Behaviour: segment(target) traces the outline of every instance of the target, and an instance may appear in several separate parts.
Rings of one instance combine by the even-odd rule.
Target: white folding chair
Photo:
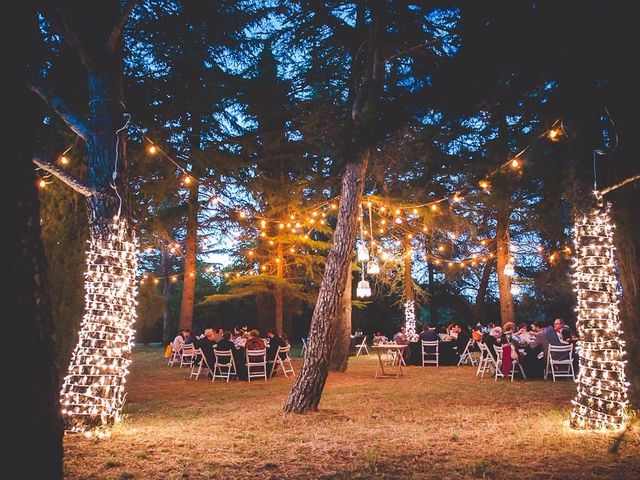
[[[217,378],[226,379],[227,383],[231,376],[237,377],[237,373],[232,350],[214,350],[215,360],[212,382]]]
[[[187,366],[191,367],[195,359],[197,352],[192,343],[187,344],[183,344],[179,354],[180,358],[180,368]]]
[[[514,380],[514,376],[516,371],[516,367],[518,367],[520,373],[523,379],[524,380],[528,379],[527,378],[523,368],[519,361],[520,360],[516,360],[512,359],[512,368],[510,374],[510,379],[512,383]],[[512,346],[512,348],[516,348],[514,347]]]
[[[195,377],[196,381],[199,377],[199,376],[203,369],[206,369],[209,373],[213,374],[213,373],[209,364],[201,349],[196,349],[196,354],[201,356],[200,362],[197,363],[197,370],[195,361],[192,365],[190,376],[190,379]]]
[[[300,357],[303,357],[305,351],[307,347],[307,338],[301,338],[302,342],[303,345],[300,353]]]
[[[169,358],[168,362],[168,366],[172,366],[177,362],[179,361],[180,357],[180,348],[176,349],[173,343],[171,343],[171,355]]]
[[[554,383],[557,377],[570,377],[575,380],[575,376],[573,364],[573,345],[567,345],[559,346],[549,345],[547,355],[547,361],[545,371],[545,380],[548,379],[549,370],[550,370]]]
[[[267,372],[266,349],[262,349],[258,350],[246,350],[246,362],[248,377],[248,381],[250,382],[252,378],[264,378],[265,382],[267,379]]]
[[[502,371],[503,347],[499,345],[495,345],[494,350],[496,354],[496,358],[495,359],[490,355],[488,347],[486,347],[489,355],[494,361],[493,367],[494,371],[494,381],[497,381],[498,377],[504,378],[504,375]]]
[[[470,338],[466,345],[464,350],[460,356],[459,362],[458,362],[457,366],[466,365],[469,361],[472,366],[476,366],[476,361],[471,350],[472,346],[473,348],[474,340]]]
[[[288,377],[289,372],[295,376],[295,372],[293,368],[289,354],[291,347],[288,345],[284,347],[278,347],[272,366],[270,376],[271,377],[280,370],[282,371],[285,377]],[[283,353],[284,359],[279,356]]]
[[[480,359],[478,364],[478,368],[476,372],[476,376],[480,375],[482,379],[487,370],[491,370],[492,374],[494,374],[497,367],[496,359],[492,356],[487,345],[483,342],[477,342],[480,349]]]
[[[367,336],[364,336],[360,344],[356,345],[357,350],[356,352],[356,356],[358,356],[362,353],[363,348],[367,355],[369,355],[369,353],[368,348],[366,342]]]
[[[435,341],[421,341],[422,357],[422,366],[429,364],[434,364],[439,367],[439,341]],[[435,358],[429,358],[433,356]]]

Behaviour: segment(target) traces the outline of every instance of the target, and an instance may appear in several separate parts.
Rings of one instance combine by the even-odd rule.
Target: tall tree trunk
[[[510,218],[510,209],[508,201],[499,202],[497,213],[496,240],[497,249],[496,252],[500,310],[501,320],[502,326],[508,322],[515,322],[515,316],[513,300],[511,290],[511,280],[510,276],[504,274],[504,267],[510,262],[510,236],[509,232]]]
[[[405,318],[404,325],[406,330],[406,334],[411,338],[413,338],[417,332],[416,331],[415,315],[416,307],[414,301],[414,295],[412,281],[412,250],[411,243],[408,237],[405,237],[404,245],[405,249],[404,258],[404,284]],[[413,323],[408,323],[408,317],[409,311],[406,309],[411,307],[413,315]],[[410,307],[407,307],[407,302],[412,302]]]
[[[477,293],[474,307],[473,316],[473,326],[480,322],[485,299],[491,272],[495,263],[495,259],[489,258],[485,264],[484,263],[482,274]]]
[[[276,273],[277,281],[275,285],[274,292],[275,316],[275,328],[279,333],[283,333],[283,289],[281,283],[284,276],[284,265],[283,246],[281,242],[278,242],[277,247],[277,257],[279,261],[276,265]]]
[[[162,279],[161,284],[163,308],[162,319],[163,317],[163,331],[162,336],[164,345],[172,340],[172,329],[169,305],[169,298],[171,291],[171,285],[169,277],[170,272],[169,263],[169,253],[163,248],[161,256],[161,262],[160,269],[164,278]]]
[[[427,261],[428,279],[429,304],[430,320],[430,324],[436,325],[438,320],[437,311],[437,301],[435,289],[434,268],[432,261]]]
[[[182,297],[180,315],[179,326],[180,330],[185,329],[191,329],[193,325],[193,314],[195,298],[195,292],[197,276],[197,244],[198,216],[200,208],[199,197],[199,185],[198,178],[194,172],[189,191],[189,200],[186,230],[185,250]]]
[[[122,47],[121,32],[130,10],[121,11],[120,1],[111,0],[94,4],[78,1],[64,4],[64,26],[67,30],[66,38],[74,43],[87,72],[88,100],[88,118],[86,123],[56,108],[60,117],[85,140],[87,151],[87,182],[66,182],[87,195],[90,236],[87,267],[85,275],[86,290],[85,313],[80,331],[80,339],[75,348],[60,395],[67,429],[71,431],[100,430],[118,421],[125,397],[125,380],[130,362],[137,289],[133,273],[137,267],[134,236],[128,217],[127,187],[125,149],[127,118],[123,99],[122,78]],[[59,178],[70,177],[62,173]],[[79,33],[72,31],[75,26]]]
[[[10,226],[4,234],[5,246],[2,250],[2,263],[5,275],[12,280],[5,282],[2,299],[4,331],[18,327],[22,333],[19,340],[6,342],[4,353],[7,359],[19,359],[19,365],[6,369],[5,390],[6,403],[3,427],[12,434],[4,453],[8,461],[19,458],[33,458],[19,465],[20,475],[29,478],[62,479],[62,424],[58,399],[59,388],[55,357],[53,319],[46,284],[45,260],[40,237],[39,203],[35,188],[36,178],[32,161],[34,141],[33,136],[37,114],[34,110],[33,100],[24,83],[28,59],[32,58],[38,41],[36,20],[37,16],[33,1],[15,4],[10,20],[5,22],[3,41],[18,41],[17,48],[7,48],[6,67],[14,73],[5,77],[2,104],[13,111],[12,121],[6,123],[2,138],[2,149],[7,159],[3,166],[2,185],[3,225]]]
[[[352,280],[353,272],[349,264],[344,291],[342,298],[342,303],[336,323],[336,327],[335,342],[331,354],[331,359],[329,369],[336,372],[344,372],[347,370],[351,344],[351,333],[352,325],[351,320]]]
[[[300,374],[296,378],[293,386],[284,406],[285,412],[303,413],[317,410],[328,373],[331,349],[333,345],[336,320],[339,315],[347,277],[355,244],[358,210],[364,188],[364,178],[369,158],[370,152],[367,150],[360,155],[358,160],[348,163],[343,177],[338,217],[332,245],[327,260],[324,273],[312,319],[307,345]]]

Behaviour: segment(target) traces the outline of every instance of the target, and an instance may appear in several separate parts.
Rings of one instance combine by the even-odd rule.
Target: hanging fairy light
[[[108,427],[118,422],[125,399],[125,387],[134,339],[133,325],[136,319],[136,297],[137,241],[126,220],[116,217],[105,235],[92,234],[87,253],[87,269],[85,275],[85,311],[79,334],[79,341],[74,350],[60,396],[63,417],[67,432],[84,432],[89,435],[106,436]]]
[[[613,229],[609,214],[610,206],[605,206],[600,203],[597,208],[593,208],[586,214],[577,219],[574,230],[575,257],[572,277],[577,298],[577,329],[579,334],[580,364],[577,383],[577,395],[573,403],[570,423],[573,428],[595,430],[624,428],[628,418],[627,409],[628,402],[627,395],[628,383],[625,379],[625,353],[618,307],[618,295],[619,287],[616,276],[614,261]]]

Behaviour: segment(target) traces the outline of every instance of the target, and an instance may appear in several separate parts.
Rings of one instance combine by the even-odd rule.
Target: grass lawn
[[[472,367],[407,367],[405,379],[373,379],[377,363],[374,356],[351,357],[347,374],[329,374],[319,412],[304,416],[282,414],[281,406],[294,380],[280,376],[268,381],[236,382],[189,380],[189,369],[167,366],[160,347],[135,347],[123,422],[114,429],[111,439],[96,440],[77,435],[65,437],[65,478],[124,479],[313,479],[387,478],[392,479],[640,479],[640,421],[636,421],[622,434],[576,433],[565,426],[576,387],[572,381],[545,382],[478,379]],[[300,360],[294,359],[294,368],[299,372]]]

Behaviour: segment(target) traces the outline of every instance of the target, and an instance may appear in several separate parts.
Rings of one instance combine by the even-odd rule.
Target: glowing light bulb
[[[47,184],[46,183],[44,179],[40,179],[38,182],[38,187],[42,189],[46,187]]]
[[[511,168],[515,169],[519,167],[520,165],[520,160],[516,158],[515,158],[511,160],[510,164]]]
[[[147,149],[148,153],[152,155],[156,154],[158,150],[156,146],[152,144]]]
[[[69,164],[69,160],[67,156],[63,155],[62,155],[59,160],[61,165],[67,165]]]

